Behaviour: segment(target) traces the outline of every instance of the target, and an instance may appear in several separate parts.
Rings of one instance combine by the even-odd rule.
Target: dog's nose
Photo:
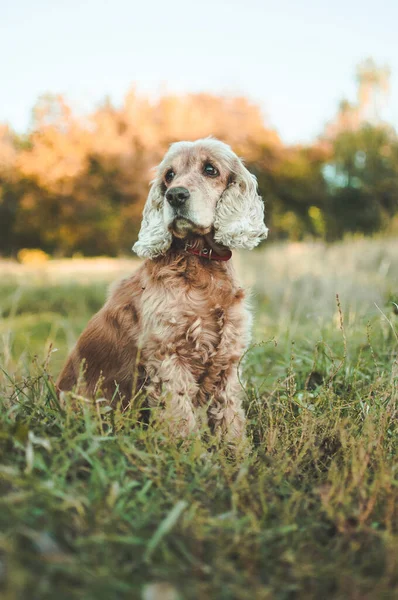
[[[190,192],[186,188],[182,187],[175,187],[169,189],[166,194],[166,198],[169,203],[172,207],[177,208],[181,206],[188,200],[190,196]]]

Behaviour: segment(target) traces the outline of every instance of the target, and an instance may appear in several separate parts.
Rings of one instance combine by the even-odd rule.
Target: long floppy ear
[[[238,158],[238,166],[234,174],[234,178],[217,203],[214,222],[215,232],[214,239],[231,249],[236,248],[253,249],[263,239],[267,238],[268,230],[264,223],[264,204],[257,192],[257,179],[244,166]]]
[[[134,244],[133,249],[137,255],[143,258],[154,258],[166,252],[170,247],[172,240],[172,236],[165,225],[163,215],[163,204],[164,200],[159,183],[156,180],[152,185],[143,212],[143,218],[137,242]]]

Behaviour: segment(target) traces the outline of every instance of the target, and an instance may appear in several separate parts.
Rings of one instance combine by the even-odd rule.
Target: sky
[[[370,56],[380,65],[388,64],[392,71],[390,95],[384,116],[398,129],[398,0],[223,0],[0,0],[0,122],[6,122],[19,132],[27,131],[32,109],[39,95],[46,93],[63,94],[78,115],[88,112],[108,97],[118,106],[133,83],[139,91],[155,96],[164,92],[176,93],[197,92],[244,95],[261,105],[266,124],[275,128],[285,143],[309,142],[321,132],[325,123],[335,115],[339,101],[343,98],[355,100],[355,68],[360,61]]]

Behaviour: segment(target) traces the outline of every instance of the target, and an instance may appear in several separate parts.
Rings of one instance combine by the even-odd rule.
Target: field
[[[246,284],[251,287],[255,322],[252,345],[243,362],[242,376],[252,449],[249,455],[237,461],[222,448],[215,449],[211,440],[191,439],[188,444],[170,438],[160,429],[137,426],[137,410],[122,414],[99,401],[95,406],[83,400],[77,410],[57,399],[52,384],[66,355],[90,316],[103,304],[108,283],[137,267],[137,261],[101,259],[48,262],[41,267],[0,262],[0,403],[0,596],[5,599],[132,599],[154,600],[199,599],[398,599],[398,240],[351,240],[330,246],[319,244],[266,245],[261,251],[238,255],[236,264]]]

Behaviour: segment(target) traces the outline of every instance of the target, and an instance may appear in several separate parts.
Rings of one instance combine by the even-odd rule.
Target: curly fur
[[[222,194],[217,196],[213,211],[213,223],[215,240],[231,249],[238,248],[252,249],[263,239],[267,236],[268,230],[264,223],[264,204],[257,192],[257,184],[255,176],[250,173],[228,145],[212,138],[191,142],[179,142],[171,145],[170,150],[157,168],[157,175],[152,185],[144,210],[144,216],[138,240],[132,249],[142,258],[153,258],[167,252],[172,242],[172,237],[163,217],[165,204],[162,189],[162,176],[167,166],[172,164],[175,157],[203,152],[220,166],[228,177],[225,188]]]
[[[163,217],[163,196],[159,185],[154,183],[151,188],[143,213],[143,218],[138,240],[134,246],[134,251],[142,258],[154,258],[167,252],[171,245],[172,239],[172,233],[166,228]]]
[[[253,248],[267,233],[263,220],[263,204],[257,193],[255,180],[228,146],[211,138],[191,143],[174,144],[159,167],[145,206],[139,239],[133,249],[146,259],[138,271],[115,287],[104,306],[91,320],[78,341],[57,381],[58,390],[70,390],[78,384],[83,360],[86,365],[82,393],[93,396],[100,391],[111,400],[119,398],[127,405],[140,385],[145,391],[149,406],[163,408],[157,412],[157,418],[164,420],[173,432],[183,436],[202,427],[203,413],[211,430],[234,442],[244,437],[245,422],[238,378],[238,363],[249,341],[251,317],[246,305],[244,292],[238,282],[231,262],[212,261],[186,252],[186,238],[173,230],[176,214],[166,205],[164,174],[172,163],[177,183],[189,186],[192,193],[191,203],[186,210],[191,228],[187,237],[200,246],[208,240],[221,254],[224,247],[231,248],[240,247]],[[201,164],[210,159],[219,169],[218,181],[204,179]]]

